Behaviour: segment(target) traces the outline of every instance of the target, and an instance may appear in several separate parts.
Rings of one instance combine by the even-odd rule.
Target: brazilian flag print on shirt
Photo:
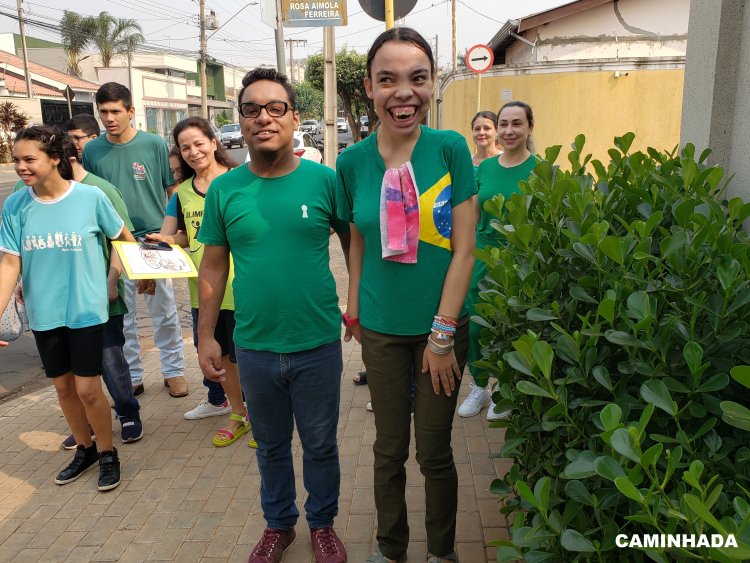
[[[475,195],[477,191],[470,153],[465,138],[453,131],[439,131],[422,125],[420,135],[412,154],[411,162],[419,195],[420,217],[420,231],[417,264],[405,264],[381,259],[380,216],[380,190],[386,167],[377,149],[377,132],[343,152],[337,160],[337,203],[341,218],[355,224],[364,238],[363,270],[360,285],[360,322],[368,329],[393,335],[415,335],[428,333],[440,302],[443,284],[452,255],[450,242],[453,208]]]

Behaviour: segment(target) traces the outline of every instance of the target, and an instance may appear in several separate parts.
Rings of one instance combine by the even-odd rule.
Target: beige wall
[[[652,146],[659,149],[671,149],[679,143],[684,69],[631,70],[616,79],[612,70],[606,69],[565,72],[489,76],[482,79],[481,98],[481,110],[498,111],[505,98],[526,101],[534,109],[536,124],[533,136],[537,152],[543,153],[545,147],[558,144],[563,146],[559,163],[566,166],[568,149],[578,133],[586,134],[587,150],[604,162],[608,162],[607,149],[611,147],[613,138],[632,130],[637,135],[633,150]],[[457,130],[466,137],[472,151],[476,150],[471,140],[470,121],[477,110],[477,78],[450,82],[442,93],[441,128]]]
[[[619,0],[525,31],[522,35],[531,42],[536,42],[535,49],[518,40],[507,49],[506,64],[582,59],[675,56],[685,56],[686,47],[690,0]]]

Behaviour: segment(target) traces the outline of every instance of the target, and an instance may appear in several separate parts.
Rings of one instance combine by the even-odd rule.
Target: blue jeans
[[[105,325],[104,334],[102,364],[102,371],[103,379],[109,393],[114,401],[117,418],[139,418],[139,403],[133,393],[131,382],[129,367],[123,352],[123,345],[125,341],[123,330],[123,314],[111,316]]]
[[[216,406],[222,406],[226,401],[226,396],[223,388],[221,384],[203,376],[203,384],[207,389],[207,398],[210,404]],[[216,336],[217,340],[222,348],[222,355],[229,355],[231,361],[236,363],[235,353],[228,350],[225,354],[225,350],[231,343],[232,351],[235,345],[231,339],[232,335],[231,331],[227,338],[226,331],[220,330],[220,325],[224,311],[220,311],[217,321]],[[191,308],[191,313],[193,324],[193,334],[194,344],[197,350],[199,342],[198,332],[199,308]],[[232,332],[234,329],[233,314],[232,316]]]
[[[258,444],[257,459],[261,480],[260,497],[265,519],[269,528],[287,530],[296,524],[299,512],[295,504],[296,494],[291,444],[295,420],[303,451],[303,482],[308,495],[305,505],[307,522],[310,528],[331,527],[337,514],[340,483],[340,472],[336,432],[339,415],[340,382],[343,366],[340,339],[313,349],[289,354],[249,350],[236,346],[240,379],[246,399],[253,435]]]
[[[154,344],[160,349],[161,370],[165,379],[184,375],[183,342],[179,320],[177,314],[172,279],[156,279],[156,295],[144,295],[145,301],[152,319]],[[125,343],[123,350],[130,368],[132,386],[142,384],[144,368],[142,367],[140,344],[137,331],[136,281],[125,279],[125,288],[124,297],[128,310],[124,318],[124,325]]]

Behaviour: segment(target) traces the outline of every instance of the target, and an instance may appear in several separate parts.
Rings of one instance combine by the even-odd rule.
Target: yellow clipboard
[[[197,277],[198,272],[192,260],[184,250],[177,245],[170,245],[172,250],[158,250],[144,247],[136,242],[113,241],[112,244],[118,255],[123,265],[126,278],[133,280],[144,279],[177,278]]]

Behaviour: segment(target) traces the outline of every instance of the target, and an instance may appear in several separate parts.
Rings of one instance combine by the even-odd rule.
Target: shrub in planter
[[[478,250],[475,255],[489,265],[474,320],[482,325],[483,359],[476,363],[501,382],[493,396],[500,409],[513,408],[513,418],[493,425],[506,427],[505,444],[497,455],[514,459],[513,467],[492,489],[504,499],[504,513],[514,513],[511,541],[498,541],[498,560],[555,561],[739,561],[750,557],[750,368],[750,239],[741,226],[750,216],[750,205],[738,198],[722,201],[725,186],[723,169],[706,165],[707,151],[697,157],[690,144],[680,152],[629,152],[634,136],[630,133],[615,139],[608,166],[583,155],[584,136],[577,137],[568,158],[573,169],[568,173],[554,165],[561,147],[551,147],[519,193],[504,201],[499,197],[486,203],[495,227],[508,241],[504,247]],[[739,547],[638,547],[621,550],[616,544],[617,534],[717,534],[734,538]]]

